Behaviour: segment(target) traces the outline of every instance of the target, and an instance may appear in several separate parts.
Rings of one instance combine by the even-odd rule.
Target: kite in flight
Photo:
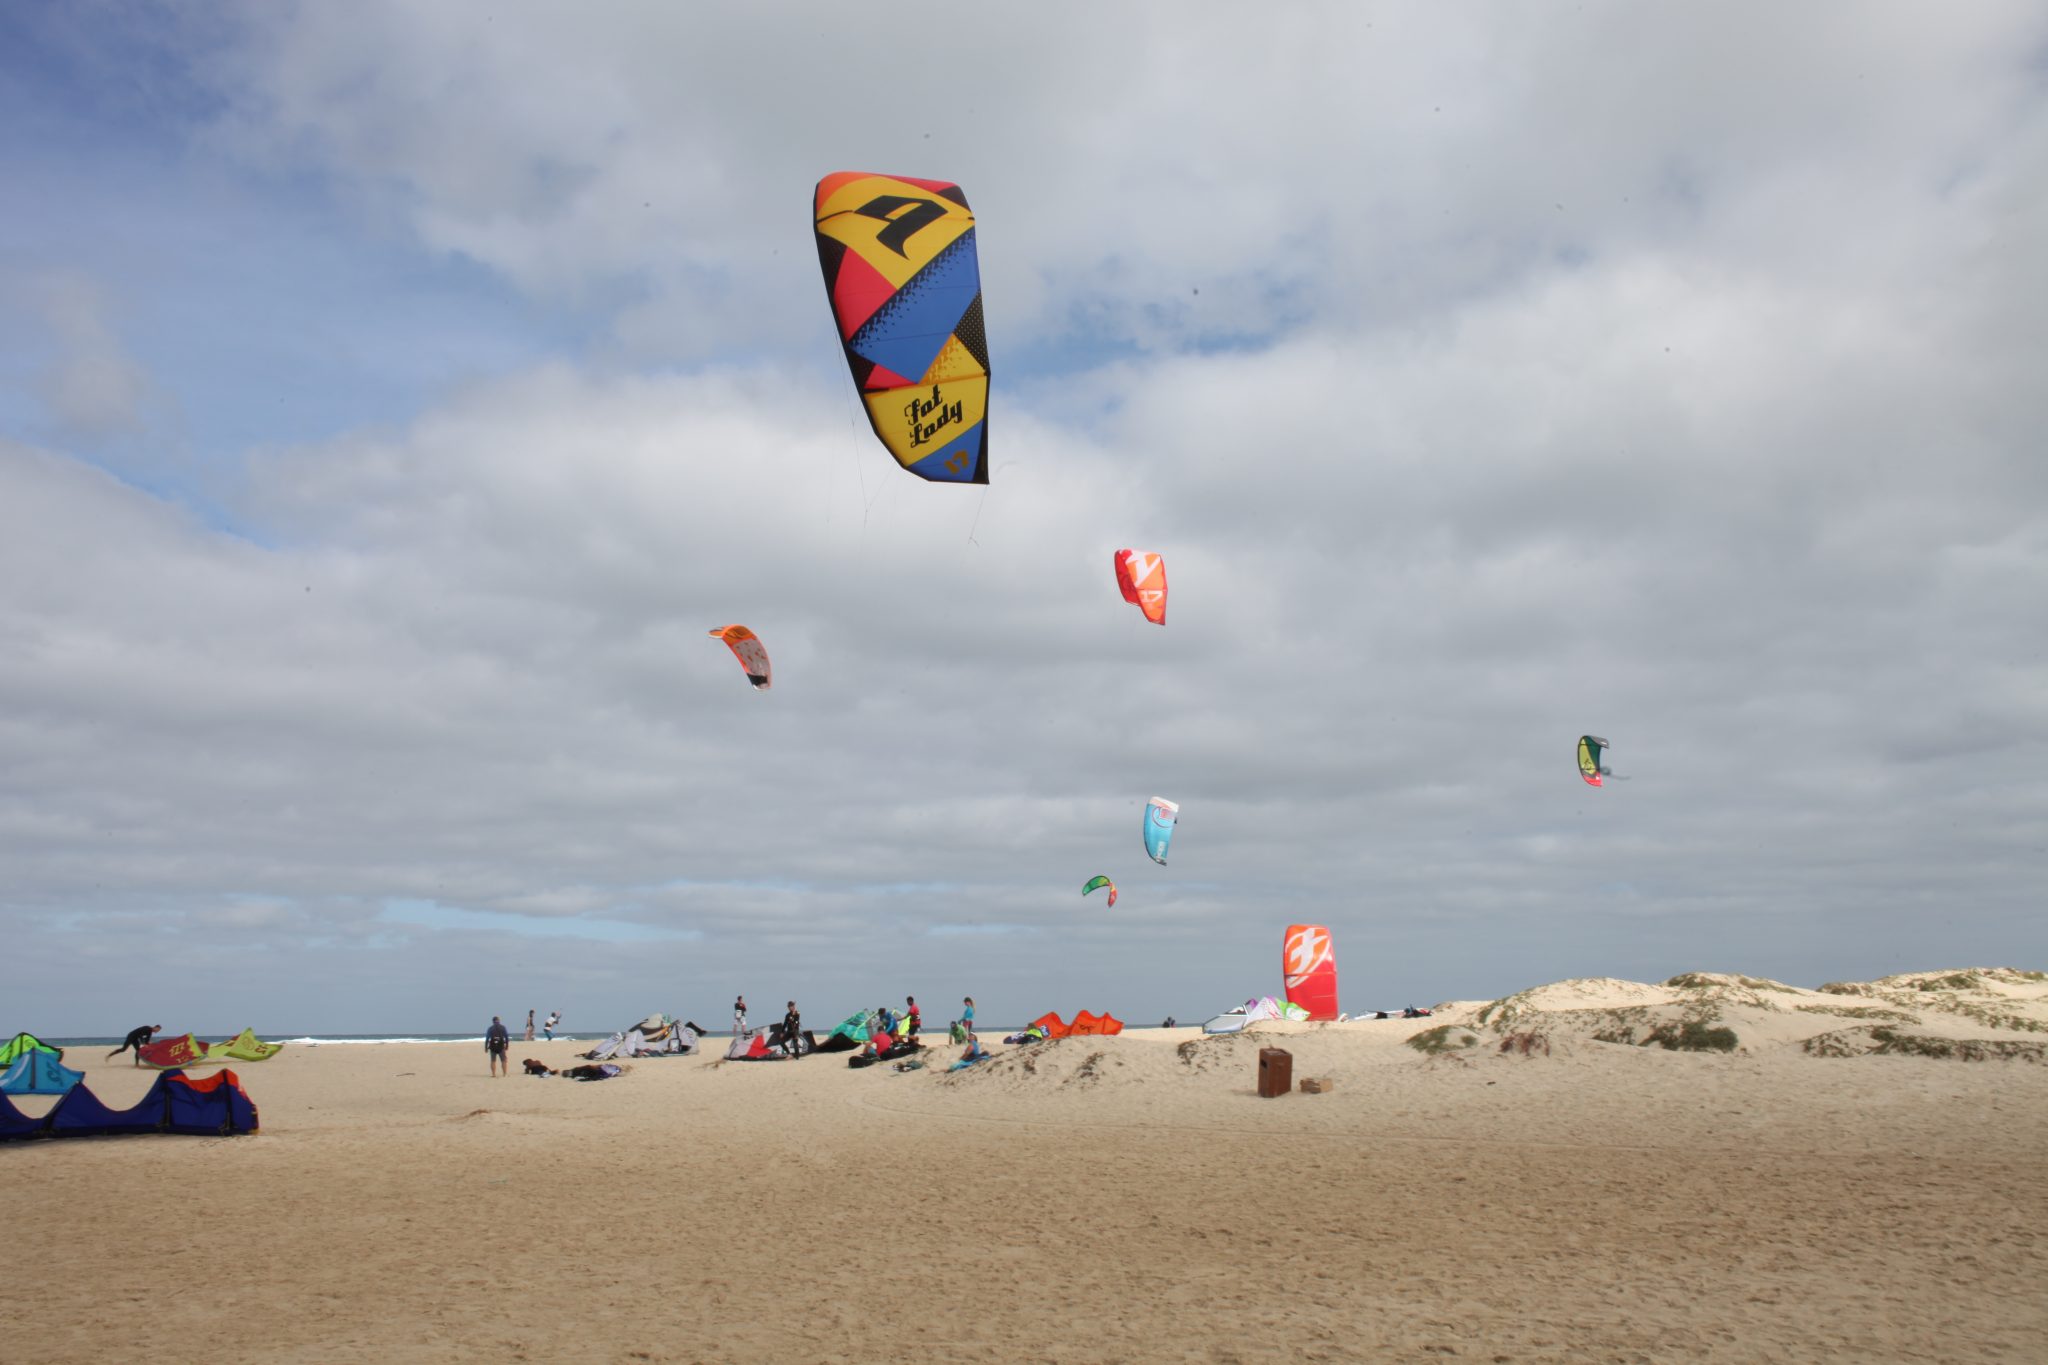
[[[1114,553],[1113,562],[1118,585],[1125,600],[1139,606],[1147,620],[1157,625],[1164,626],[1167,606],[1167,583],[1162,556],[1122,548]]]
[[[1167,864],[1167,854],[1177,821],[1178,804],[1155,796],[1148,801],[1144,815],[1143,834],[1147,854],[1158,864]]]
[[[1097,875],[1085,884],[1082,891],[1084,897],[1098,889],[1106,887],[1108,891],[1106,902],[1106,908],[1112,907],[1116,904],[1118,893],[1115,883],[1107,876]]]
[[[821,268],[848,364],[876,436],[905,469],[928,481],[988,483],[986,417],[990,370],[986,345],[974,217],[959,186],[949,182],[855,172],[834,172],[819,181],[814,194],[814,225]]]
[[[771,684],[771,666],[765,648],[757,636],[746,626],[736,624],[710,630],[709,635],[725,641],[745,671],[749,681],[757,690],[767,690]]]
[[[1603,786],[1603,776],[1614,776],[1610,767],[1603,766],[1601,760],[1605,749],[1611,747],[1606,739],[1588,735],[1580,736],[1577,747],[1577,762],[1582,779],[1588,784],[1597,787]]]

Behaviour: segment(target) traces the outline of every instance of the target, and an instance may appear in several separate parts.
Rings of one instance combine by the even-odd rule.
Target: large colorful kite
[[[1082,891],[1084,897],[1101,888],[1107,888],[1108,892],[1105,904],[1106,908],[1115,906],[1118,896],[1118,891],[1114,882],[1105,875],[1097,875],[1084,884]]]
[[[949,182],[855,172],[835,172],[818,182],[813,200],[816,240],[828,295],[850,369],[875,434],[904,468],[929,481],[988,483],[986,417],[990,370],[985,337],[974,218],[960,187]]]

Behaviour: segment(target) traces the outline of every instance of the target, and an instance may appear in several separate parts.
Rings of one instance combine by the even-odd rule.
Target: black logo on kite
[[[877,234],[877,241],[900,256],[907,256],[904,245],[916,232],[945,216],[946,210],[942,205],[926,199],[883,194],[854,211],[861,215],[880,220],[889,225]]]

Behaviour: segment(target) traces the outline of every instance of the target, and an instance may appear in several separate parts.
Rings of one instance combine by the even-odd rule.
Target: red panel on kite
[[[897,291],[890,281],[858,257],[849,254],[842,259],[837,276],[833,281],[831,303],[844,341],[852,338],[869,319]],[[866,387],[895,387],[915,381],[901,380],[895,385],[876,384],[871,378]]]

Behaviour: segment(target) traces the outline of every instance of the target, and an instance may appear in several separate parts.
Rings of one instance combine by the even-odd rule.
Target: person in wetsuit
[[[136,1027],[130,1031],[126,1036],[121,1046],[108,1054],[109,1059],[126,1051],[134,1050],[134,1065],[140,1066],[140,1047],[150,1042],[154,1034],[160,1031],[161,1025]]]

